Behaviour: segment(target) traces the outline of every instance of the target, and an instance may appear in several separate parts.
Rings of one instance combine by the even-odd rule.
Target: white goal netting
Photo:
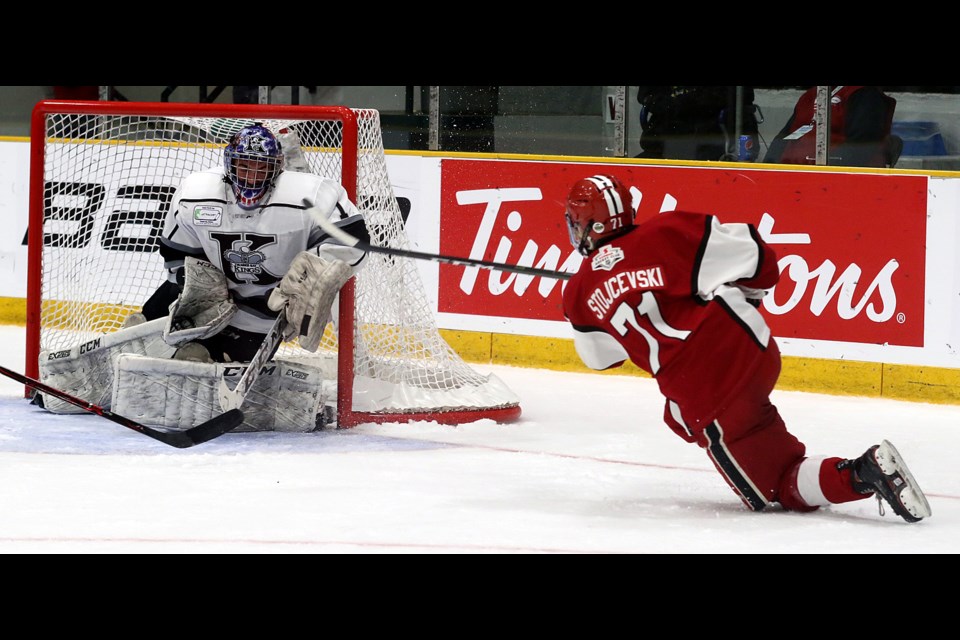
[[[222,165],[222,151],[230,135],[243,126],[259,121],[275,132],[296,131],[311,171],[341,181],[366,217],[371,244],[409,249],[401,212],[387,173],[378,111],[337,107],[208,105],[136,103],[61,103],[46,101],[34,113],[32,163],[42,162],[42,179],[31,176],[31,233],[40,228],[43,234],[30,240],[31,281],[28,287],[28,339],[33,359],[42,353],[61,352],[117,331],[162,283],[166,275],[157,242],[174,193],[181,180],[191,172]],[[520,413],[518,398],[495,376],[480,373],[460,358],[441,336],[414,260],[370,253],[366,267],[340,294],[340,337],[331,322],[317,354],[306,353],[293,343],[283,345],[277,357],[321,367],[335,386],[340,427],[367,421],[435,420],[454,424],[488,417],[500,421],[514,420]]]

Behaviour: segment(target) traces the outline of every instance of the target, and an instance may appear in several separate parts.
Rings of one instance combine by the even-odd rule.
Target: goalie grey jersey
[[[225,274],[232,297],[239,309],[229,324],[242,330],[264,333],[269,331],[277,314],[267,307],[267,298],[286,273],[295,256],[302,251],[311,250],[324,257],[342,259],[357,272],[365,255],[362,251],[335,243],[315,222],[302,203],[306,197],[314,202],[317,210],[346,232],[365,241],[369,239],[362,216],[339,183],[313,174],[285,171],[278,176],[274,188],[260,207],[250,210],[240,209],[220,167],[191,174],[185,179],[173,199],[163,236],[160,241],[160,251],[172,279],[181,271],[187,255],[205,260],[219,267]]]

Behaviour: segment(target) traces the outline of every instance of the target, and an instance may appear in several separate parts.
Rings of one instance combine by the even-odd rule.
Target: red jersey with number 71
[[[574,330],[576,350],[587,366],[600,370],[622,365],[627,358],[655,377],[664,396],[677,403],[691,428],[707,424],[744,388],[772,338],[758,307],[760,298],[779,280],[776,252],[760,238],[753,225],[742,223],[722,223],[713,215],[674,211],[646,221],[592,253],[566,285],[563,295],[563,310]]]

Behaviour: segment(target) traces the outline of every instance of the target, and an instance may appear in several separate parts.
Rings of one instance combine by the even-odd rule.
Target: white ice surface
[[[485,421],[454,427],[428,423],[372,425],[307,434],[232,433],[190,449],[175,449],[96,415],[55,416],[27,403],[20,383],[0,377],[0,553],[466,553],[783,554],[960,553],[960,407],[780,391],[773,397],[790,429],[807,444],[808,453],[854,457],[884,437],[895,443],[929,498],[934,516],[914,525],[889,512],[882,517],[874,498],[806,514],[747,511],[700,450],[674,436],[661,421],[663,402],[652,379],[495,366],[479,366],[495,373],[522,398],[523,418],[508,426]],[[23,373],[24,328],[0,325],[0,364]]]

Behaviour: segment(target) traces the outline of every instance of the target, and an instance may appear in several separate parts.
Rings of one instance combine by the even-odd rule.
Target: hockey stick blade
[[[266,335],[261,345],[250,361],[235,387],[231,390],[222,377],[219,386],[219,396],[221,408],[225,411],[239,410],[253,384],[259,376],[262,369],[272,356],[282,340],[283,330],[286,324],[285,315],[281,313],[270,330]]]
[[[0,373],[32,388],[79,407],[88,412],[98,415],[170,446],[178,448],[188,448],[208,441],[227,433],[241,424],[244,418],[243,413],[237,409],[225,412],[201,424],[182,431],[165,431],[152,428],[67,393],[0,365]]]
[[[328,220],[325,216],[314,210],[314,204],[306,197],[302,202],[308,212],[311,216],[324,231],[340,243],[346,246],[355,247],[364,251],[401,257],[495,270],[562,280],[568,280],[574,275],[573,273],[508,264],[476,259],[458,257],[414,251],[373,245],[350,235]]]

